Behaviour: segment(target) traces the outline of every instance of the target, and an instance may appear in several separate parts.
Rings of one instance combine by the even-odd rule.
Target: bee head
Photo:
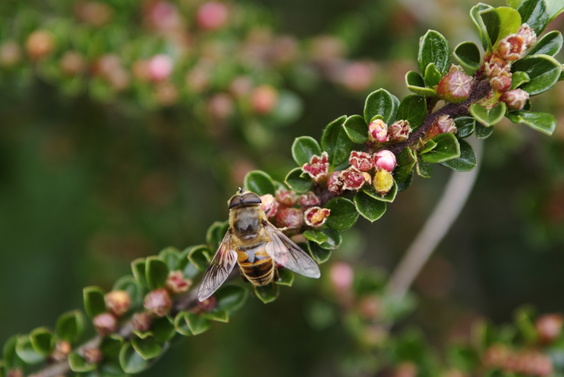
[[[259,196],[255,193],[248,191],[239,188],[238,192],[229,200],[228,204],[228,208],[230,209],[235,207],[239,207],[252,206],[260,205],[262,202]]]

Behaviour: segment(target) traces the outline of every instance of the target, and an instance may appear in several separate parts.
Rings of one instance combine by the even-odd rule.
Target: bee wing
[[[320,271],[318,266],[314,260],[304,251],[289,238],[273,225],[269,223],[267,224],[266,229],[271,241],[266,244],[266,251],[274,260],[278,264],[290,270],[310,278],[320,278]]]
[[[203,301],[210,297],[225,281],[234,267],[237,259],[237,253],[233,250],[231,240],[231,233],[229,230],[224,237],[216,253],[206,271],[200,284],[198,294],[198,300]]]

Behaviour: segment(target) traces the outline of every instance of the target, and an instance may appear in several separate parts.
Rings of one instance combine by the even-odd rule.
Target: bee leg
[[[277,268],[274,268],[274,272],[273,281],[279,281],[280,279],[279,273]]]

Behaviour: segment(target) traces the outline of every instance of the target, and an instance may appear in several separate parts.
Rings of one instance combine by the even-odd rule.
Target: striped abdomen
[[[237,250],[238,257],[237,261],[242,275],[250,281],[253,285],[262,286],[270,283],[274,278],[276,269],[274,261],[266,252],[262,243],[250,248],[244,248],[247,250]]]

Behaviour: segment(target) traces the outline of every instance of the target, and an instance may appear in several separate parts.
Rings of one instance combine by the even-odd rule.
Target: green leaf
[[[291,170],[286,177],[284,181],[289,188],[297,193],[305,193],[311,190],[313,184],[313,180],[308,175],[304,173],[300,167],[298,167]]]
[[[441,162],[441,165],[445,166],[453,170],[460,172],[466,172],[470,171],[475,167],[477,163],[476,156],[472,147],[465,140],[458,139],[460,146],[460,157],[453,159]]]
[[[133,306],[142,303],[143,299],[143,291],[139,285],[134,277],[130,275],[125,275],[120,278],[114,283],[113,290],[121,290],[126,291],[129,295],[131,299]]]
[[[87,362],[85,358],[76,352],[70,352],[68,359],[69,366],[72,371],[76,373],[84,373],[93,371],[97,368],[97,364]]]
[[[209,320],[205,318],[198,314],[190,312],[186,312],[185,318],[184,319],[190,330],[191,334],[196,335],[201,334],[209,329],[211,325]]]
[[[122,346],[119,353],[119,362],[121,367],[125,373],[130,374],[136,374],[146,369],[150,366],[150,362],[142,357],[135,349],[130,342],[125,342]]]
[[[417,159],[412,150],[406,147],[397,157],[397,165],[394,171],[394,178],[398,183],[405,182],[412,176],[413,169],[417,161]]]
[[[29,338],[33,348],[37,353],[43,356],[47,356],[51,354],[55,344],[55,340],[53,334],[50,330],[45,327],[40,327],[33,330],[30,334]]]
[[[475,132],[477,139],[486,139],[492,135],[494,130],[493,127],[485,126],[478,122],[475,125]]]
[[[102,313],[106,312],[105,300],[104,296],[104,292],[101,288],[94,286],[90,286],[83,289],[83,298],[85,311],[88,316],[92,318]]]
[[[476,103],[472,104],[469,109],[470,112],[475,119],[482,124],[486,126],[491,126],[497,124],[504,117],[506,109],[505,103],[501,102],[492,109],[488,109]]]
[[[561,50],[563,43],[563,37],[561,31],[553,30],[544,35],[528,52],[528,56],[537,55],[545,55],[554,56]]]
[[[258,298],[265,304],[275,301],[278,296],[278,288],[276,284],[272,283],[262,286],[253,286],[256,297]]]
[[[202,315],[205,318],[211,321],[221,322],[224,323],[228,323],[229,321],[229,313],[223,310],[218,309],[214,309],[211,311],[207,312],[203,312]]]
[[[397,118],[409,121],[411,127],[414,130],[420,126],[423,122],[427,114],[427,105],[425,97],[420,96],[416,95],[407,95],[401,102],[397,114]]]
[[[340,232],[336,230],[329,228],[325,228],[321,229],[311,229],[307,230],[302,234],[305,238],[316,243],[325,249],[333,250],[338,248],[342,242],[342,237]]]
[[[302,136],[295,139],[292,148],[292,155],[294,159],[298,166],[302,166],[310,161],[313,156],[321,156],[322,152],[321,148],[316,140],[311,137],[307,136]],[[272,194],[275,192],[268,192]]]
[[[488,34],[487,29],[481,16],[480,13],[486,10],[493,9],[493,7],[487,4],[479,3],[472,8],[470,12],[471,17],[478,31],[478,34],[482,43],[484,50],[488,50],[492,45],[489,38]]]
[[[438,71],[442,74],[446,73],[450,65],[450,53],[448,43],[445,37],[437,31],[429,30],[420,40],[417,60],[420,72],[425,72],[429,64],[433,63]]]
[[[42,361],[46,358],[37,352],[34,348],[31,341],[30,337],[26,335],[22,335],[17,338],[16,345],[15,349],[18,357],[23,361],[28,364],[35,364]]]
[[[147,257],[145,265],[145,273],[146,279],[149,289],[153,290],[164,287],[169,274],[169,270],[164,260],[155,256],[151,256]]]
[[[457,130],[456,134],[458,138],[465,138],[469,136],[474,132],[476,123],[474,118],[473,117],[465,116],[461,116],[463,117],[459,117],[454,120]]]
[[[375,199],[364,191],[360,191],[355,194],[354,198],[354,202],[356,206],[358,212],[366,219],[373,222],[379,219],[385,213],[387,206],[385,202]]]
[[[498,42],[506,36],[517,32],[521,24],[521,18],[518,11],[509,7],[498,7],[481,11],[480,15],[484,23],[491,44],[495,46]]]
[[[323,131],[321,139],[321,146],[322,150],[328,153],[329,160],[331,167],[339,166],[340,165],[348,160],[352,147],[352,143],[342,126],[347,117],[343,115],[327,125]]]
[[[328,235],[320,229],[309,229],[311,230],[307,230],[302,234],[305,238],[318,244],[320,244],[327,241],[328,239]]]
[[[345,198],[338,197],[329,201],[325,206],[327,208],[331,210],[331,214],[327,219],[326,225],[329,227],[340,231],[348,229],[354,225],[358,218],[358,213],[353,202]]]
[[[440,81],[442,79],[443,75],[437,68],[434,63],[430,63],[426,68],[424,72],[424,80],[427,86],[430,87],[436,87]]]
[[[23,361],[18,357],[16,349],[17,343],[20,335],[14,335],[7,339],[4,344],[2,352],[2,360],[5,364],[6,369],[20,368],[23,367]]]
[[[472,74],[480,67],[481,63],[481,55],[480,51],[478,47],[475,43],[470,41],[466,41],[461,43],[455,47],[453,54],[454,57],[457,61],[464,69],[467,73]]]
[[[519,71],[512,74],[512,81],[511,88],[512,90],[517,88],[524,84],[529,82],[530,81],[530,77],[529,76],[526,72]]]
[[[363,117],[359,115],[353,115],[348,117],[345,121],[342,126],[345,132],[348,137],[353,143],[360,144],[364,144],[369,140],[368,135],[368,127]]]
[[[383,196],[375,190],[375,188],[371,185],[364,186],[362,190],[364,193],[376,200],[384,202],[392,202],[394,201],[398,191],[398,187],[397,183],[394,178],[394,183],[391,189],[387,194]]]
[[[517,8],[517,11],[521,14],[522,23],[526,23],[534,29],[536,33],[536,35],[540,35],[545,28],[549,22],[551,17],[546,6],[546,1],[534,0],[523,0]]]
[[[158,356],[162,353],[162,347],[155,339],[152,335],[148,334],[146,336],[140,337],[133,336],[131,340],[131,344],[139,356],[141,356],[144,360],[148,360],[154,358]]]
[[[406,73],[405,79],[406,85],[409,90],[419,95],[431,97],[436,95],[436,91],[432,88],[426,87],[424,79],[418,72],[414,71],[410,71]]]
[[[416,173],[423,178],[431,178],[432,174],[432,168],[430,164],[430,163],[425,162],[420,156],[417,161],[416,169]]]
[[[275,284],[284,286],[288,286],[291,287],[294,281],[295,276],[293,272],[285,268],[281,268],[277,270],[278,274],[278,280],[275,281]]]
[[[308,250],[309,250],[312,257],[316,262],[316,263],[320,264],[324,263],[330,258],[332,251],[328,249],[326,249],[314,242],[308,242]]]
[[[65,313],[60,316],[57,321],[55,329],[55,334],[58,340],[66,341],[72,343],[76,342],[80,337],[84,329],[84,318],[83,313],[77,310],[73,310]]]
[[[198,246],[193,246],[189,248],[188,259],[192,265],[196,266],[199,271],[205,271],[207,268],[211,259],[212,251],[205,245],[196,245]]]
[[[435,136],[432,140],[438,145],[432,150],[427,153],[421,155],[422,160],[429,163],[437,163],[449,160],[460,157],[460,145],[457,139],[454,134],[450,133],[445,133]]]
[[[422,154],[428,153],[429,152],[435,148],[437,147],[437,142],[431,139],[432,140],[428,140],[424,146],[420,151],[419,153]]]
[[[223,286],[218,289],[214,295],[217,301],[217,308],[225,311],[229,313],[232,313],[242,307],[247,297],[247,289],[234,285],[228,285]]]
[[[383,121],[387,124],[390,124],[395,118],[399,104],[399,99],[384,89],[379,89],[369,94],[367,98],[366,98],[363,115],[364,115],[365,123],[368,124],[377,116],[381,116]]]
[[[534,321],[535,311],[530,307],[522,307],[517,310],[515,316],[515,322],[518,330],[528,344],[532,344],[538,341],[538,332]]]
[[[135,279],[136,280],[140,287],[146,287],[147,283],[145,279],[145,258],[136,258],[138,259],[134,259],[131,263],[132,272]]]
[[[558,81],[562,70],[561,64],[551,56],[547,55],[534,55],[514,62],[512,66],[512,71],[515,72],[521,71],[527,73],[530,78],[530,81],[520,87],[522,89],[528,92],[531,96],[539,94],[548,90]]]
[[[516,111],[516,112],[507,113],[507,117],[514,123],[519,124],[524,124],[528,126],[537,131],[539,131],[548,135],[552,135],[556,127],[557,122],[555,117],[551,114],[538,112]]]
[[[176,266],[177,266],[180,253],[178,249],[173,247],[167,247],[159,252],[158,256],[163,260],[164,260],[169,270],[172,271],[177,269]]]
[[[209,227],[206,233],[206,242],[212,250],[216,250],[219,246],[225,235],[227,231],[229,226],[228,222],[222,222],[216,221]]]
[[[266,173],[258,170],[254,170],[246,174],[244,181],[244,185],[245,189],[253,192],[260,196],[267,194],[274,194],[275,190],[275,186],[273,181],[270,176]]]

